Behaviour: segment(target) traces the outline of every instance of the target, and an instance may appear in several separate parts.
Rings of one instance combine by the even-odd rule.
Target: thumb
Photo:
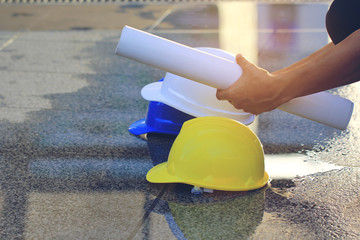
[[[254,65],[248,61],[245,57],[240,54],[239,53],[236,57],[236,61],[239,66],[244,69],[253,67]]]
[[[224,90],[218,89],[217,88],[216,94],[216,98],[219,100],[226,100],[226,95],[225,97],[226,93]]]

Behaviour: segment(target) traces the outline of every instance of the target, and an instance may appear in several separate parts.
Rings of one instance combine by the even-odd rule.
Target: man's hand
[[[236,63],[242,68],[243,72],[240,78],[230,87],[224,90],[217,89],[216,97],[220,100],[228,100],[236,109],[242,109],[246,112],[252,113],[257,115],[263,112],[270,111],[289,100],[282,96],[284,88],[280,83],[281,81],[276,81],[276,76],[261,68],[249,62],[241,55],[236,55]]]

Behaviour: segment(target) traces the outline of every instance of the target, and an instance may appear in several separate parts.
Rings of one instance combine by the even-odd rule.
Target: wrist
[[[274,90],[274,95],[276,98],[277,103],[280,105],[286,102],[287,102],[293,98],[294,98],[294,92],[291,88],[290,81],[288,81],[289,78],[285,75],[289,75],[288,74],[280,73],[272,73],[272,74],[273,84],[276,90],[275,92]]]

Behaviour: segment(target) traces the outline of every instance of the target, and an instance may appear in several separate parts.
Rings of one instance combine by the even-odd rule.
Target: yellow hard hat
[[[234,120],[222,117],[200,117],[185,122],[182,127],[179,134],[172,145],[167,162],[162,163],[152,168],[148,173],[146,177],[149,182],[158,183],[183,183],[211,189],[230,191],[243,191],[257,189],[266,185],[269,179],[268,175],[264,169],[264,155],[261,143],[254,132],[251,131],[246,125]]]

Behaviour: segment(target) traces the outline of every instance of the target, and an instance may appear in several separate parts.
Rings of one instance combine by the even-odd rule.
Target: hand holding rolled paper
[[[154,67],[204,84],[219,89],[226,89],[237,81],[242,74],[242,70],[237,63],[169,40],[126,26],[125,26],[122,31],[116,50],[116,54]],[[347,99],[325,92],[322,92],[293,99],[286,103],[281,105],[278,109],[339,129],[346,129],[351,117],[353,109],[353,103]]]
[[[218,89],[216,94],[217,100],[228,100],[236,109],[243,109],[243,111],[252,113],[256,115],[273,110],[290,99],[290,95],[284,91],[285,81],[280,81],[272,74],[266,70],[255,65],[248,61],[248,60],[240,54],[236,56],[236,62],[243,70],[241,77],[232,85],[228,88],[224,90]]]

